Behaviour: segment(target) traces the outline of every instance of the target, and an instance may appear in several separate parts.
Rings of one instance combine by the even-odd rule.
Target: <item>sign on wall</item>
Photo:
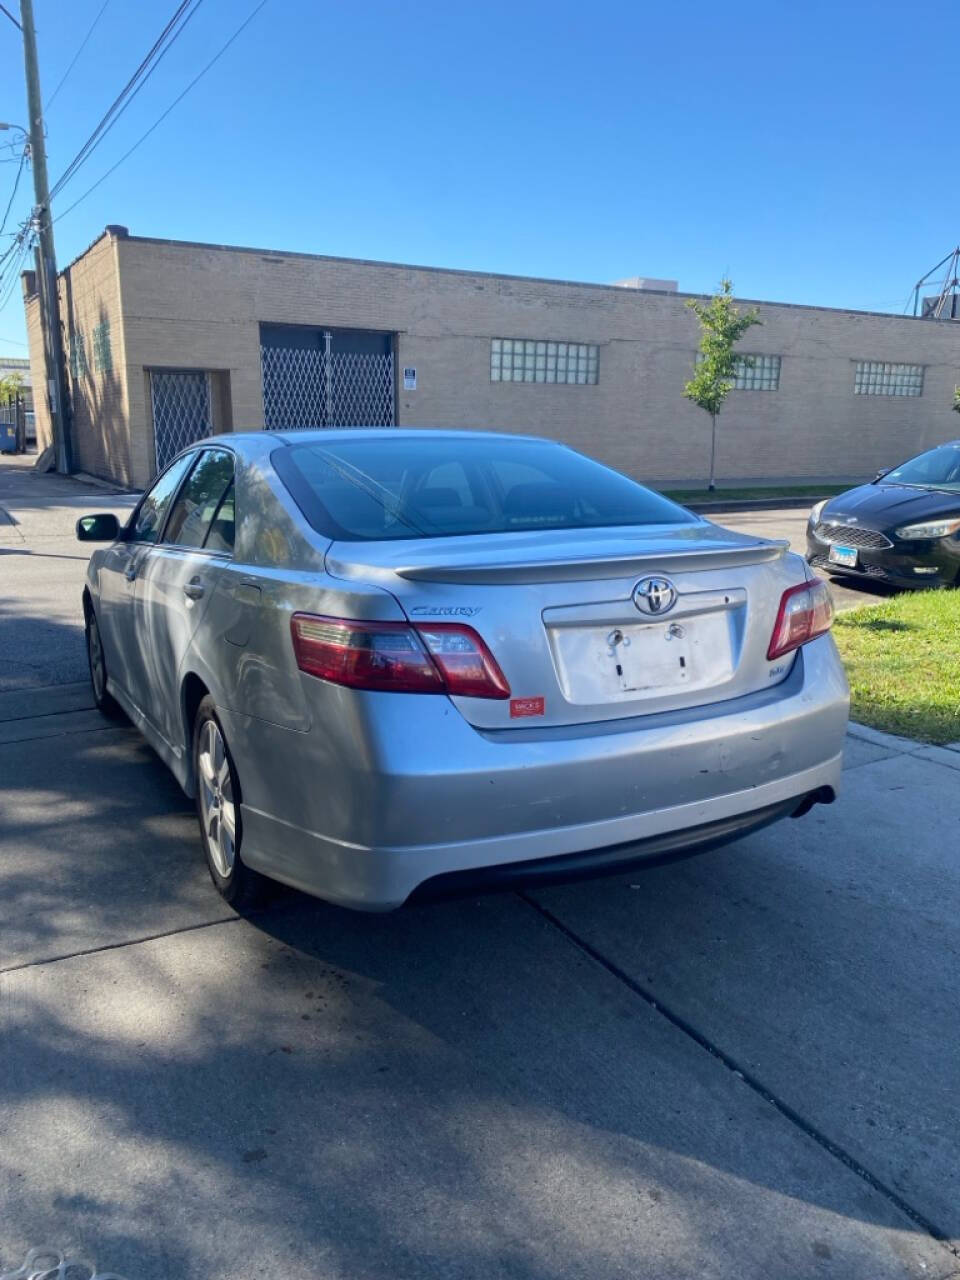
[[[415,391],[417,388],[417,372],[416,367],[406,365],[403,369],[403,387],[404,391]]]

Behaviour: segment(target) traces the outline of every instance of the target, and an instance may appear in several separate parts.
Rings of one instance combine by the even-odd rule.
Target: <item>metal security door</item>
[[[393,343],[391,334],[359,330],[333,330],[268,325],[260,326],[265,428],[269,430],[297,429],[317,427],[392,426],[396,423]]]
[[[210,373],[193,371],[152,371],[150,376],[157,468],[161,472],[179,451],[189,445],[213,434]]]

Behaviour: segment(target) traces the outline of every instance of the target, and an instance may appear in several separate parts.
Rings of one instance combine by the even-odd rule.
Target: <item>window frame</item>
[[[491,336],[489,352],[489,379],[491,383],[520,385],[581,386],[597,386],[599,382],[599,343],[556,339],[518,338]],[[510,377],[504,377],[504,355],[510,356]],[[565,377],[558,377],[562,349]],[[581,358],[584,362],[584,381],[579,380]],[[518,369],[516,361],[517,354],[522,360],[519,366],[520,377],[514,376]],[[571,359],[574,376],[570,379]],[[532,376],[525,376],[528,368]],[[522,350],[516,350],[518,343]]]
[[[139,515],[144,504],[162,479],[186,456],[193,451],[200,453],[194,446],[187,450],[181,451],[154,479],[150,486],[145,491],[134,508],[123,530],[123,540],[139,546],[154,547],[160,545],[166,529],[167,520],[183,484],[192,472],[195,460],[188,465],[180,481],[172,492],[170,504],[164,515],[157,539],[151,542],[146,542],[133,536]]]
[[[161,536],[154,545],[184,552],[196,553],[233,558],[235,547],[230,551],[223,551],[207,548],[206,543],[214,523],[227,496],[231,491],[236,492],[236,455],[234,450],[219,444],[213,445],[206,440],[201,446],[194,445],[184,452],[195,451],[196,456],[184,475],[165,516]],[[221,494],[205,534],[203,543],[199,546],[190,546],[168,540],[167,535],[170,519],[183,491],[199,464],[203,454],[210,452],[219,452],[228,454],[232,458],[233,475]],[[170,465],[175,465],[177,458]]]
[[[857,396],[875,396],[900,399],[920,399],[924,394],[926,365],[908,362],[858,359],[853,361],[853,394]],[[884,389],[883,379],[889,379],[890,389]],[[905,379],[902,383],[897,379]],[[912,378],[917,381],[911,383]]]
[[[177,454],[155,478],[134,508],[122,532],[123,541],[150,549],[163,547],[212,556],[220,556],[232,559],[235,553],[226,552],[209,550],[205,547],[197,548],[184,547],[165,541],[168,520],[179,497],[182,488],[192,474],[200,455],[212,448],[228,451],[234,458],[234,475],[230,485],[225,489],[213,518],[215,520],[224,499],[232,487],[236,498],[237,452],[226,443],[210,444],[206,439],[203,443],[195,442]],[[165,514],[157,540],[153,542],[144,542],[132,536],[142,506],[160,480],[186,456],[195,455],[172,494],[170,505]]]
[[[736,353],[737,363],[734,379],[734,390],[753,392],[779,392],[782,372],[782,355],[777,353],[763,352]],[[764,370],[775,369],[775,379],[772,385],[764,385]],[[750,375],[759,374],[755,381]],[[771,362],[769,365],[763,362]]]

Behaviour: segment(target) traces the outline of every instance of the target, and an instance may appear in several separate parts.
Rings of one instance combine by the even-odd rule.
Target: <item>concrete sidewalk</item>
[[[135,496],[111,491],[70,478],[32,471],[33,455],[7,456],[0,464],[0,633],[4,639],[0,653],[0,691],[86,679],[87,672],[82,637],[81,593],[89,549],[75,540],[75,524],[80,515],[93,511],[115,511],[122,519],[136,501]]]
[[[78,603],[84,563],[66,559],[66,535],[52,537],[63,600],[47,660],[26,652],[0,707],[0,1271],[17,1267],[31,1245],[51,1245],[133,1280],[227,1280],[269,1274],[300,1280],[555,1280],[702,1280],[881,1280],[960,1277],[960,1023],[960,755],[860,731],[849,739],[844,791],[836,804],[689,861],[579,885],[412,907],[386,917],[354,916],[283,890],[255,917],[240,920],[214,893],[203,865],[192,807],[136,732],[93,711],[86,682],[58,678],[82,651]],[[0,640],[18,626],[36,638],[35,575],[8,579],[5,556]],[[33,533],[22,542],[31,556],[49,544]]]

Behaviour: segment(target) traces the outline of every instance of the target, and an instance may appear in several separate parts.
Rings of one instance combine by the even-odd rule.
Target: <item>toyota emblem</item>
[[[677,591],[673,584],[667,579],[660,577],[646,577],[638,582],[633,590],[632,596],[635,607],[641,612],[651,615],[661,615],[669,611],[677,601]]]

